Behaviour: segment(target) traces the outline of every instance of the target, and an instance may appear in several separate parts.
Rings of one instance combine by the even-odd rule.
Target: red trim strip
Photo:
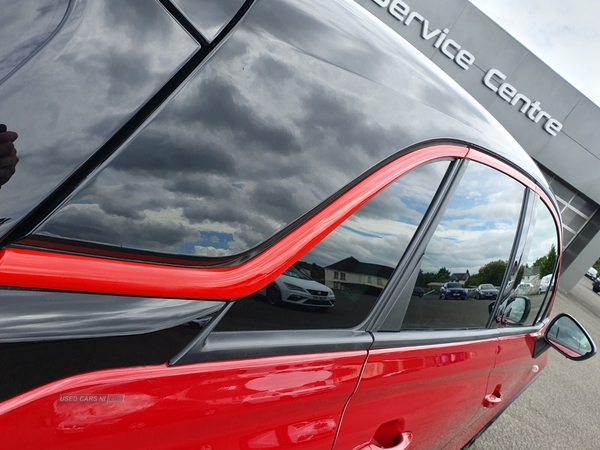
[[[437,145],[410,153],[388,164],[362,181],[299,227],[256,257],[238,266],[226,268],[202,268],[176,267],[43,251],[8,248],[0,252],[0,286],[136,296],[160,297],[186,299],[202,299],[225,300],[243,297],[252,294],[273,280],[294,263],[375,195],[405,173],[420,165],[440,158],[464,158],[469,151],[467,147],[452,145]]]
[[[420,165],[441,158],[468,158],[497,169],[516,179],[540,195],[558,221],[558,213],[553,209],[550,199],[531,180],[515,169],[480,151],[452,145],[438,145],[413,152],[390,163],[368,177],[289,234],[256,257],[238,266],[225,268],[201,268],[179,267],[42,251],[8,248],[0,252],[0,286],[123,295],[191,299],[227,300],[251,295],[273,280],[288,267],[293,264],[374,196],[402,175]]]
[[[559,212],[554,209],[554,205],[548,195],[531,180],[514,168],[486,154],[474,149],[470,148],[467,158],[481,163],[496,169],[510,176],[525,185],[537,194],[547,206],[554,218],[556,223],[561,223],[561,218]],[[562,230],[558,230],[559,242],[559,249],[562,249]]]

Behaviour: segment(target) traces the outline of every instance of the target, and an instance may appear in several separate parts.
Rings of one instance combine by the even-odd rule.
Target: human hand
[[[8,182],[16,170],[16,166],[19,160],[16,154],[16,149],[13,142],[18,138],[18,134],[11,131],[6,131],[6,126],[1,124],[0,125],[0,186]]]

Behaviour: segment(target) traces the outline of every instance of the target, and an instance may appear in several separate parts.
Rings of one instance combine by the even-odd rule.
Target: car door
[[[515,249],[511,260],[515,261],[503,294],[499,298],[499,309],[492,319],[492,326],[500,331],[496,364],[489,378],[488,391],[493,395],[492,402],[487,403],[488,407],[478,419],[480,428],[496,417],[514,401],[541,373],[548,363],[548,354],[544,352],[538,355],[536,342],[542,339],[542,327],[547,321],[549,307],[554,297],[554,289],[539,293],[539,284],[545,276],[556,280],[559,267],[558,252],[560,248],[560,223],[558,214],[545,194],[529,192],[528,207],[525,227],[519,246]],[[520,285],[521,276],[532,274],[536,283],[526,296],[510,287]],[[524,306],[514,314],[502,305],[522,301]],[[552,286],[558,284],[553,280]]]
[[[525,186],[500,171],[474,161],[468,161],[458,177],[453,191],[449,192],[445,207],[431,223],[428,232],[414,249],[417,263],[410,275],[396,280],[398,301],[386,317],[374,323],[374,343],[357,389],[345,410],[335,448],[381,448],[440,449],[463,435],[471,436],[478,431],[476,420],[485,410],[484,401],[489,392],[489,380],[500,348],[496,331],[487,327],[491,302],[472,298],[445,300],[439,299],[436,290],[442,286],[441,274],[470,272],[474,286],[482,283],[501,284],[504,279],[512,249],[522,222],[521,212],[525,193]],[[411,296],[415,285],[428,286],[429,293],[421,298]],[[466,441],[461,443],[447,448],[460,448]],[[485,187],[475,180],[486,179]],[[487,270],[500,265],[501,271]]]

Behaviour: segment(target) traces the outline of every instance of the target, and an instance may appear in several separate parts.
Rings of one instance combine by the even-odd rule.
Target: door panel
[[[336,450],[356,449],[371,443],[375,435],[398,445],[398,440],[388,434],[412,433],[412,441],[409,446],[410,450],[422,449],[429,450],[439,449],[468,424],[482,407],[482,401],[484,397],[490,372],[494,365],[497,342],[495,338],[482,341],[434,346],[381,349],[370,351],[357,391],[352,397],[346,409],[335,446]]]
[[[367,351],[350,352],[292,356],[198,364],[177,367],[153,366],[102,371],[76,376],[50,384],[0,404],[0,429],[4,430],[2,444],[7,448],[38,448],[41,442],[46,449],[132,449],[194,449],[213,450],[286,448],[303,449],[331,449],[344,404],[356,386]]]
[[[460,449],[468,442],[496,416],[522,393],[546,367],[548,358],[548,352],[541,355],[536,359],[532,358],[534,342],[539,333],[499,337],[495,369],[490,374],[486,395],[493,395],[499,397],[497,403],[493,404],[488,403],[488,407],[479,409],[479,411],[468,428],[454,438],[452,442],[443,449],[447,450]]]

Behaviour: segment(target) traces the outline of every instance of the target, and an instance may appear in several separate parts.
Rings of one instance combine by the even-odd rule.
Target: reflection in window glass
[[[423,217],[449,165],[445,160],[419,167],[391,184],[349,218],[293,266],[290,270],[302,274],[304,278],[289,276],[287,271],[255,295],[237,301],[217,327],[217,331],[246,330],[312,329],[351,328],[361,323],[367,316],[391,276]]]
[[[524,195],[524,186],[495,170],[471,161],[425,252],[402,329],[438,329],[485,328],[489,316],[489,306],[496,298],[505,273],[515,237]]]
[[[540,199],[536,196],[536,205],[531,219],[531,223],[524,252],[516,281],[516,291],[513,296],[528,298],[527,306],[530,310],[527,316],[516,322],[512,321],[506,324],[533,325],[535,320],[543,305],[545,299],[550,297],[554,284],[553,275],[555,271],[558,256],[557,251],[558,241],[556,227],[553,217],[548,209]],[[512,299],[506,299],[507,306]],[[501,305],[501,310],[509,310]]]
[[[0,16],[0,80],[35,52],[52,34],[58,26],[67,10],[69,0],[9,0],[2,3],[2,12]]]

